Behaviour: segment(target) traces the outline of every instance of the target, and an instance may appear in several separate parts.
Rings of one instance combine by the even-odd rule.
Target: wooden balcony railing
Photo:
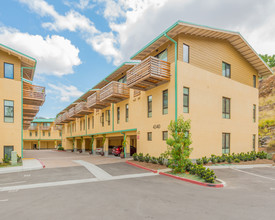
[[[65,112],[64,114],[63,112],[62,118],[62,122],[65,123],[69,122],[73,120],[75,120],[69,117],[69,112]]]
[[[77,118],[78,117],[75,112],[75,107],[71,107],[73,108],[69,109],[68,114],[69,117],[72,118]]]
[[[100,91],[97,91],[91,95],[87,98],[87,106],[88,108],[101,109],[105,108],[110,104],[106,103],[105,103],[101,101],[100,100]]]
[[[27,116],[23,116],[23,121],[30,121],[30,122],[35,118],[33,117]]]
[[[100,101],[108,103],[116,103],[124,100],[129,98],[129,89],[126,84],[115,81],[112,81],[101,89],[100,96]]]
[[[170,63],[166,61],[164,61],[154,57],[148,57],[139,64],[135,66],[131,69],[127,71],[127,85],[129,88],[146,91],[147,90],[151,89],[170,80]]]
[[[75,111],[76,115],[80,115],[81,116],[89,114],[93,112],[93,111],[90,107],[89,109],[86,102],[82,102],[78,103],[75,107]]]
[[[36,113],[39,111],[39,106],[24,104],[23,105],[23,112]]]
[[[55,127],[54,125],[54,130],[58,130],[61,131],[62,130],[62,126],[60,125],[56,125]]]
[[[62,115],[61,115],[57,116],[57,117],[55,121],[55,124],[58,125],[62,125],[63,124],[62,121]]]
[[[43,104],[45,100],[45,87],[38,86],[34,85],[24,82],[23,85],[23,102],[24,104],[40,106],[43,105]]]
[[[36,125],[30,125],[29,123],[29,126],[28,130],[34,130],[32,131],[38,130],[38,126]],[[28,124],[27,122],[26,124]]]
[[[50,130],[51,128],[51,126],[41,126],[40,129],[44,131]]]

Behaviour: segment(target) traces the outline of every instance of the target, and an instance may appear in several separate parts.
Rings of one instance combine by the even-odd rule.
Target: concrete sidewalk
[[[17,172],[27,171],[34,170],[43,169],[44,167],[42,163],[39,160],[31,158],[30,159],[26,158],[27,159],[23,159],[23,164],[22,166],[8,167],[4,168],[0,168],[0,174],[10,173]]]

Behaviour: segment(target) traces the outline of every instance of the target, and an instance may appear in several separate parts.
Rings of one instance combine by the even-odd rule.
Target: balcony
[[[87,106],[88,108],[101,109],[105,108],[110,104],[106,103],[105,103],[101,101],[100,100],[100,91],[97,91],[91,95],[87,98]]]
[[[32,130],[33,131],[38,130],[38,126],[36,125],[31,125],[28,123],[25,121],[24,120],[24,124],[26,122],[26,124],[28,124],[29,125],[28,130]]]
[[[29,113],[35,113],[36,114],[39,110],[39,106],[24,104],[23,105],[23,112],[26,113],[24,112]]]
[[[126,84],[115,81],[112,81],[101,89],[100,96],[100,101],[107,103],[117,103],[129,98],[129,89]]]
[[[170,63],[159,59],[154,57],[148,57],[139,64],[127,71],[127,85],[128,87],[133,89],[145,91],[167,82],[170,81]]]
[[[69,122],[73,120],[75,120],[69,117],[69,112],[66,112],[62,114],[62,122],[65,123]]]
[[[23,121],[29,121],[29,122],[33,121],[34,117],[27,116],[23,116]]]
[[[70,118],[74,118],[72,119],[77,118],[82,117],[77,115],[76,115],[75,111],[75,107],[71,107],[73,108],[69,109],[68,113],[68,117]]]
[[[55,127],[54,125],[54,130],[57,130],[62,131],[62,126],[60,125],[56,125]]]
[[[23,121],[23,129],[26,130],[30,128],[30,126],[31,122],[29,121]]]
[[[62,115],[58,115],[55,121],[55,124],[58,125],[62,125],[63,124],[62,121]]]
[[[86,102],[82,102],[78,103],[75,107],[75,111],[76,115],[80,115],[81,116],[89,114],[93,112],[93,110],[89,108],[88,107]]]
[[[46,131],[50,130],[51,128],[52,127],[47,125],[46,127],[46,125],[44,126],[44,125],[40,127],[41,130]]]
[[[39,106],[43,105],[43,104],[45,100],[45,87],[37,86],[24,82],[23,83],[23,104]]]

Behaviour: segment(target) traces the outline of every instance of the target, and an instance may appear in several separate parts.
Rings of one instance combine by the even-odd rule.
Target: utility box
[[[17,165],[17,152],[16,151],[12,151],[11,154],[11,165]]]

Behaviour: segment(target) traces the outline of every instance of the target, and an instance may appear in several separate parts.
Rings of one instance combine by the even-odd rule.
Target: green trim
[[[55,119],[53,118],[45,119],[41,119],[37,118],[39,119],[35,119],[31,122],[34,123],[50,123],[55,121]]]
[[[34,58],[30,56],[18,51],[7,46],[0,43],[0,45],[8,49],[20,54],[21,55],[22,55],[35,61],[36,62],[38,61]]]
[[[114,103],[112,103],[112,131],[114,131]]]
[[[177,112],[178,108],[178,104],[177,103],[178,99],[177,96],[178,98],[177,92],[178,94],[177,83],[178,85],[177,80],[177,59],[178,61],[177,55],[177,51],[178,45],[176,41],[170,37],[165,33],[164,36],[174,43],[175,45],[175,122],[177,122],[177,117],[178,113]]]
[[[108,134],[117,133],[126,132],[133,131],[137,131],[136,127],[135,129],[130,129],[122,130],[114,131],[106,132],[94,133],[86,135],[81,135],[66,137],[68,138],[72,138],[81,137],[88,136],[97,135]]]
[[[23,77],[23,81],[24,81],[28,83],[32,84],[32,81],[28,80],[24,78]]]
[[[60,139],[23,139],[23,141],[60,141]]]
[[[86,127],[85,125],[86,134],[87,136],[87,115],[85,115],[85,121]]]

